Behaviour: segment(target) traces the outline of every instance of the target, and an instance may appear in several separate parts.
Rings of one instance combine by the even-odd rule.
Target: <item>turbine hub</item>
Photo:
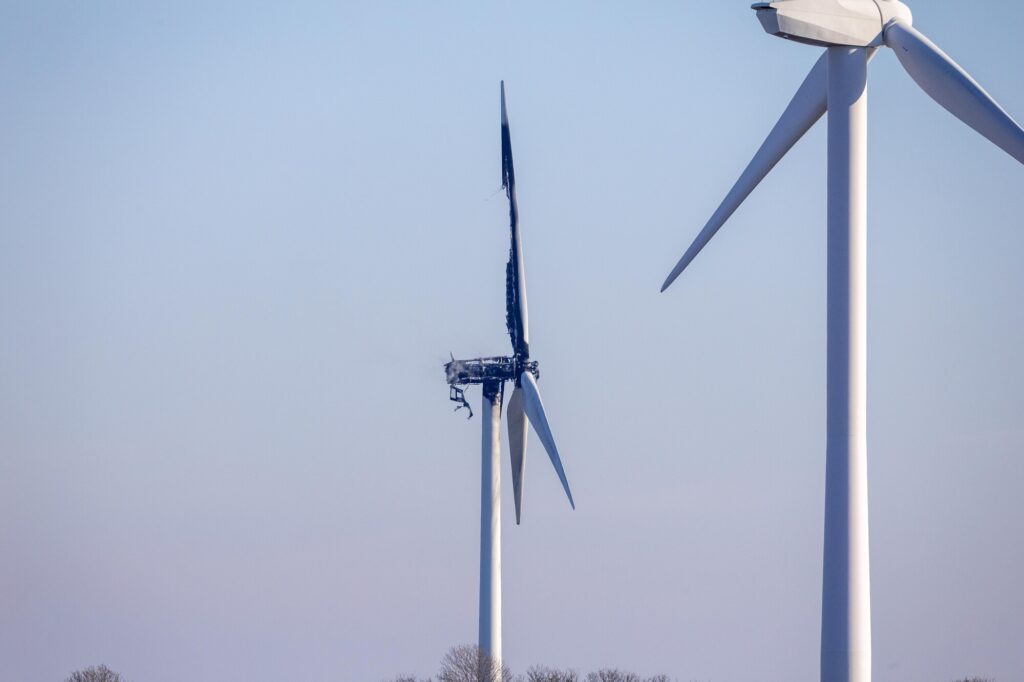
[[[908,7],[898,0],[777,0],[773,2],[760,2],[752,5],[765,31],[773,35],[799,42],[822,46],[878,47],[883,44],[884,29],[891,21],[898,20],[912,24],[912,15]]]

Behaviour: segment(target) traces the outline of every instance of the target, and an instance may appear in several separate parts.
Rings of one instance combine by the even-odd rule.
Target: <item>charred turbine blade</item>
[[[501,129],[502,151],[502,188],[514,187],[515,183],[514,169],[511,148],[509,125],[507,113],[504,81],[501,81]]]
[[[524,358],[529,356],[529,341],[525,275],[513,161],[504,85],[502,80],[501,85],[501,133],[502,155],[502,186],[505,188],[510,207],[510,221],[511,243],[509,259],[506,270],[506,321],[514,353],[518,356]]]

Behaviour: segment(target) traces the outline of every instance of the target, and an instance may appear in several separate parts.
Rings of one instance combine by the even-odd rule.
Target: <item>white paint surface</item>
[[[523,389],[515,387],[510,397],[507,409],[508,433],[516,520],[517,526],[521,520],[523,481],[525,470],[525,456],[528,425],[524,409],[523,396]]]
[[[484,390],[481,417],[482,430],[481,485],[480,583],[479,608],[479,647],[500,663],[502,656],[501,625],[501,525],[500,502],[500,423],[501,403],[488,398]]]
[[[885,30],[885,42],[894,52],[910,76],[929,96],[955,116],[1005,151],[1018,161],[1024,164],[1024,129],[961,67],[926,37],[906,22],[894,21]]]
[[[821,682],[869,682],[871,678],[871,648],[866,435],[866,366],[867,96],[867,54],[864,48],[829,47],[828,51],[828,225],[826,494],[821,637]]]
[[[521,384],[523,396],[524,408],[527,416],[543,445],[556,472],[572,508],[575,509],[575,505],[564,468],[548,421],[539,390],[533,375],[527,370],[521,374]]]

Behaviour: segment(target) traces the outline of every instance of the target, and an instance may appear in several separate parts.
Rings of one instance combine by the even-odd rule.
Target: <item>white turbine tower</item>
[[[871,678],[871,652],[866,439],[866,183],[867,63],[880,46],[890,46],[911,78],[942,107],[1024,164],[1024,130],[958,65],[912,26],[911,10],[897,0],[780,0],[752,5],[767,33],[826,49],[744,172],[667,278],[662,292],[675,280],[767,173],[821,116],[828,110],[827,311],[827,423],[825,521],[821,637],[821,681],[826,682],[868,682]]]
[[[506,269],[506,322],[513,349],[513,356],[450,361],[445,368],[451,399],[470,409],[460,386],[481,384],[483,389],[482,431],[479,647],[500,669],[502,656],[501,637],[501,533],[500,510],[500,417],[505,381],[514,382],[514,389],[508,404],[509,440],[517,526],[520,521],[527,429],[527,419],[534,428],[548,454],[573,509],[575,505],[558,451],[549,425],[536,381],[539,377],[538,362],[530,360],[525,273],[511,145],[504,86],[501,82],[501,101],[502,184],[510,204],[511,249]]]

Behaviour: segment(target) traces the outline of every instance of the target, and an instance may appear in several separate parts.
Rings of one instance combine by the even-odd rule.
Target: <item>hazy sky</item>
[[[508,353],[503,314],[508,209],[500,189],[499,78],[507,82],[529,285],[532,350],[542,367],[541,388],[578,506],[572,513],[538,442],[531,437],[522,526],[514,527],[507,458],[504,462],[504,652],[509,665],[618,666],[690,680],[781,682],[817,679],[824,479],[825,123],[820,123],[773,172],[668,294],[657,293],[663,278],[735,180],[818,55],[818,49],[766,36],[746,2],[271,3],[5,2],[0,14],[0,679],[56,682],[76,668],[103,661],[135,682],[310,679],[373,682],[400,672],[433,673],[447,646],[476,640],[480,422],[453,413],[441,365],[448,358]],[[1024,511],[1024,393],[1024,168],[934,104],[884,51],[870,71],[869,456],[875,680],[939,682],[972,674],[1024,680]],[[961,63],[1018,119],[1024,119],[1024,60],[1019,2],[917,2],[917,26]]]

